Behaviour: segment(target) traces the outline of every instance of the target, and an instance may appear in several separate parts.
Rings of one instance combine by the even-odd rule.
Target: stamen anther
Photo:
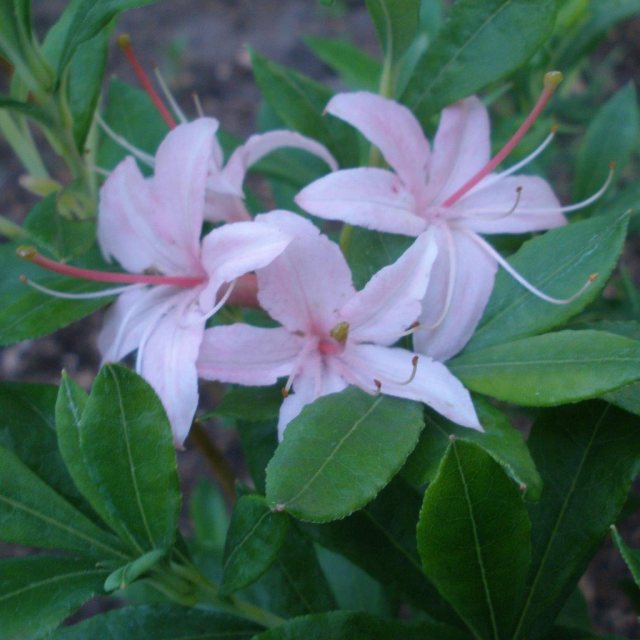
[[[38,255],[37,249],[33,246],[22,245],[17,247],[16,251],[16,255],[22,259],[29,260],[33,261]]]
[[[374,395],[376,396],[381,394],[382,384],[380,380],[376,379],[373,380],[375,387]]]

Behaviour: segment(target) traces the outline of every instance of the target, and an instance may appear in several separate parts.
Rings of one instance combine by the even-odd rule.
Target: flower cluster
[[[357,128],[381,153],[389,168],[375,167],[339,170],[331,154],[321,144],[288,130],[255,135],[233,152],[225,166],[217,136],[218,121],[203,117],[173,126],[153,158],[137,155],[153,167],[153,177],[143,177],[134,158],[128,156],[111,173],[101,189],[97,240],[106,260],[115,259],[127,273],[93,272],[51,262],[29,250],[22,253],[41,265],[69,275],[126,285],[100,293],[120,296],[108,313],[98,341],[104,361],[118,360],[137,350],[136,369],[155,388],[169,415],[177,447],[183,445],[198,403],[197,378],[251,385],[270,385],[285,377],[278,430],[279,436],[304,407],[319,397],[355,385],[372,394],[382,393],[423,402],[459,425],[481,430],[469,393],[442,363],[464,348],[479,321],[492,290],[496,269],[500,263],[528,288],[553,304],[567,301],[552,299],[525,282],[479,234],[537,231],[565,224],[564,211],[548,183],[540,177],[513,175],[548,144],[552,136],[526,160],[498,174],[494,171],[523,135],[549,99],[557,78],[551,74],[535,110],[501,152],[490,158],[489,114],[479,99],[471,97],[443,110],[432,150],[418,121],[406,107],[380,96],[362,92],[336,95],[326,111]],[[400,259],[376,273],[361,291],[354,288],[349,267],[340,249],[310,221],[293,212],[278,210],[252,217],[244,205],[243,182],[248,168],[263,156],[280,147],[300,148],[321,158],[333,172],[305,187],[296,198],[297,205],[316,216],[417,238]],[[206,328],[207,322],[226,302],[246,303],[252,299],[281,326],[269,329],[241,323]],[[414,352],[394,345],[408,334],[413,336]],[[220,224],[203,235],[204,222]]]

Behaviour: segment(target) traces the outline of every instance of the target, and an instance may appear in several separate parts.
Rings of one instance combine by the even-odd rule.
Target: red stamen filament
[[[188,288],[203,284],[207,279],[203,277],[176,277],[172,276],[105,272],[77,267],[57,262],[40,255],[34,247],[23,246],[16,249],[18,257],[28,260],[47,270],[78,279],[101,282],[120,284],[168,285]]]
[[[454,204],[474,187],[484,178],[488,175],[508,156],[521,140],[537,119],[550,100],[556,88],[562,79],[562,74],[556,71],[545,74],[543,90],[538,100],[530,113],[512,137],[506,144],[485,166],[448,198],[443,203],[443,207],[450,207]]]
[[[141,86],[148,95],[164,120],[171,129],[175,128],[177,124],[175,120],[156,91],[139,61],[132,47],[130,38],[127,34],[123,34],[118,37],[118,43],[129,62]]]

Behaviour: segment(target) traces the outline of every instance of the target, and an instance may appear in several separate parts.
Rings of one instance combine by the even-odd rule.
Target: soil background
[[[218,118],[226,130],[243,138],[254,132],[254,123],[260,97],[252,77],[246,45],[279,62],[294,67],[327,84],[340,88],[332,72],[313,56],[302,40],[306,35],[347,37],[374,55],[377,50],[375,35],[362,0],[338,3],[338,8],[328,8],[313,0],[165,0],[156,4],[124,13],[114,34],[129,32],[144,67],[149,70],[158,65],[187,115],[195,115],[191,94],[198,93],[206,114]],[[98,313],[49,337],[7,348],[0,352],[0,379],[58,383],[61,369],[65,368],[74,378],[88,388],[99,366],[99,357],[95,347],[95,336],[102,323]],[[614,633],[631,638],[640,637],[634,609],[619,584],[630,577],[622,561],[608,540],[581,582],[595,628],[602,633]],[[20,166],[4,143],[0,140],[0,213],[20,222],[36,200],[18,186]],[[601,47],[601,55],[622,42],[624,53],[617,68],[620,86],[631,78],[637,81],[640,67],[640,18],[618,27]],[[209,473],[194,447],[187,442],[187,451],[179,454],[183,484],[186,494],[199,476]],[[42,33],[55,21],[66,4],[63,0],[33,0],[33,13],[37,32]],[[218,429],[212,434],[220,448],[227,452],[238,474],[243,474],[237,441],[228,430]],[[135,78],[114,40],[110,50],[109,72],[135,85]],[[640,518],[634,517],[620,528],[627,541],[640,548]],[[111,605],[104,600],[84,608],[81,615],[90,615]],[[0,555],[21,554],[28,551],[0,544]],[[627,255],[625,260],[636,272],[639,261],[637,252]],[[48,157],[49,166],[55,165],[55,158]]]

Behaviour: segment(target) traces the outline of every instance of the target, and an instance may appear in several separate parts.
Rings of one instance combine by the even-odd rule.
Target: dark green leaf
[[[564,305],[553,305],[533,295],[502,270],[498,274],[493,292],[478,328],[466,348],[467,352],[542,332],[564,323],[594,299],[606,284],[622,250],[629,217],[625,212],[613,219],[608,215],[575,223],[546,233],[525,243],[522,248],[508,260],[513,267],[535,286],[550,295],[561,298],[571,296],[584,285],[591,273],[598,273],[598,277],[588,290],[571,303]],[[539,256],[549,256],[542,261]]]
[[[640,375],[640,342],[600,331],[565,331],[521,339],[459,356],[448,364],[451,370],[470,390],[490,395],[498,399],[527,406],[547,406],[578,401],[586,398],[598,396],[639,379]]]
[[[529,506],[532,523],[533,562],[528,581],[527,595],[520,617],[518,632],[514,637],[539,637],[550,626],[573,589],[602,540],[622,509],[632,481],[637,472],[640,455],[640,419],[601,402],[591,402],[548,411],[537,420],[529,439],[529,447],[542,477],[544,486],[540,501]]]
[[[195,542],[199,550],[204,550],[215,557],[217,561],[222,561],[224,546],[229,523],[229,517],[224,499],[219,488],[205,478],[200,478],[191,495],[189,505],[191,518],[195,531]]]
[[[460,441],[473,443],[490,455],[521,488],[526,491],[527,499],[538,500],[542,487],[541,480],[521,433],[512,426],[507,416],[484,400],[476,399],[475,404],[478,415],[485,431],[481,432],[458,426],[432,411],[427,411],[425,418],[426,425],[416,448],[407,461],[402,473],[409,481],[418,486],[432,481],[436,476],[441,461],[447,450],[452,436]]]
[[[623,558],[633,577],[635,584],[640,588],[640,550],[631,548],[624,542],[615,525],[611,525],[611,532],[612,538],[615,544]]]
[[[139,554],[148,549],[168,549],[174,540],[180,506],[180,500],[175,451],[173,447],[171,429],[162,404],[147,382],[126,368],[116,365],[106,365],[98,375],[80,420],[78,442],[71,447],[74,454],[79,444],[86,470],[77,475],[79,487],[94,508],[130,548]],[[84,484],[88,477],[97,490]]]
[[[410,45],[416,36],[419,19],[420,0],[366,0],[366,5],[377,32],[379,42],[385,58],[389,60],[392,65],[396,64],[402,55]]]
[[[117,541],[109,534],[101,530],[67,502],[34,474],[10,451],[0,448],[0,541],[44,548],[55,548],[68,550],[95,557],[112,559],[125,557],[118,549]]]
[[[418,548],[426,574],[465,621],[476,638],[508,638],[522,593],[531,556],[530,532],[531,526],[522,498],[516,486],[492,458],[473,444],[453,441],[436,478],[426,491],[418,525]]]
[[[264,497],[256,495],[247,495],[240,498],[235,506],[231,520],[224,551],[223,578],[220,591],[227,595],[239,590],[254,582],[269,569],[275,560],[284,542],[289,522],[287,515],[269,510]]]
[[[43,125],[48,128],[52,127],[53,123],[51,119],[45,111],[39,107],[33,104],[13,99],[0,96],[0,109],[6,109],[28,117]]]
[[[91,639],[110,640],[196,640],[229,640],[249,640],[262,629],[259,625],[230,615],[204,609],[185,608],[172,605],[144,605],[119,609],[91,618],[73,626],[60,629],[53,635],[51,640],[87,640]]]
[[[304,408],[300,415],[288,425],[285,435],[267,469],[267,499],[271,507],[277,510],[286,510],[300,519],[318,522],[325,522],[347,516],[373,499],[399,469],[415,446],[424,424],[420,404],[387,396],[372,396],[352,386],[341,393],[323,397]]]
[[[59,623],[93,595],[102,592],[101,586],[108,571],[102,568],[96,568],[95,562],[67,557],[33,556],[18,558],[0,560],[0,625],[3,640],[24,640],[28,638],[39,638],[56,627]]]
[[[123,589],[128,586],[156,565],[166,554],[166,550],[160,549],[151,551],[113,571],[106,579],[104,585],[104,590],[107,592]]]
[[[235,419],[247,422],[259,422],[277,418],[282,402],[282,384],[269,387],[247,387],[237,386],[227,391],[220,403],[215,408],[214,415]]]
[[[323,640],[419,640],[465,640],[466,635],[455,629],[436,623],[413,623],[387,620],[364,613],[356,613],[344,611],[337,611],[324,614],[306,616],[289,621],[278,627],[262,633],[255,637],[255,640],[298,640],[305,638]]]
[[[606,180],[611,162],[615,162],[617,176],[622,172],[633,150],[637,148],[640,129],[636,91],[633,84],[629,83],[621,89],[602,106],[590,123],[577,155],[573,194],[575,199],[579,201],[588,197],[597,191]]]
[[[449,17],[417,66],[403,99],[421,119],[425,119],[444,107],[479,90],[522,66],[541,46],[553,30],[557,1],[551,0],[460,0],[451,9]]]

